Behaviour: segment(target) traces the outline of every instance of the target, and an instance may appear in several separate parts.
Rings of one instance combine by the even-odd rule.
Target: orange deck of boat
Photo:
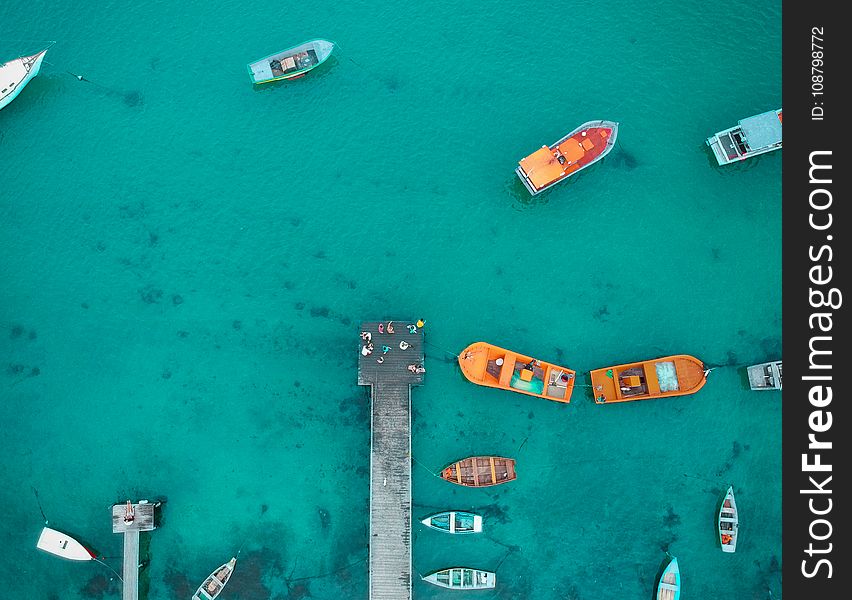
[[[519,164],[537,190],[553,182],[572,173],[593,162],[600,156],[606,147],[608,139],[612,133],[612,128],[593,127],[582,131],[578,132],[557,146],[550,147],[545,146],[521,160]],[[559,162],[560,155],[565,158],[564,164]]]
[[[591,372],[592,388],[596,403],[624,402],[644,399],[686,395],[694,393],[701,389],[706,381],[704,366],[697,358],[687,355],[676,355],[640,362],[601,368]],[[644,371],[648,393],[624,397],[617,383],[620,373],[640,366]],[[678,390],[664,392],[660,391],[654,364],[665,361],[674,362],[678,381]],[[611,369],[614,374],[611,378],[606,373]],[[605,397],[605,402],[601,401],[601,397]]]
[[[565,367],[539,360],[535,370],[536,379],[543,379],[543,393],[537,393],[516,388],[511,386],[511,379],[517,365],[527,364],[535,359],[485,342],[477,342],[467,347],[458,357],[458,362],[466,378],[471,382],[488,387],[492,387],[525,394],[565,403],[569,403],[575,382],[576,372]],[[564,373],[571,376],[562,398],[547,394],[548,380],[551,373]],[[493,363],[497,358],[502,358],[504,363],[501,369],[499,378],[489,371],[489,363]]]

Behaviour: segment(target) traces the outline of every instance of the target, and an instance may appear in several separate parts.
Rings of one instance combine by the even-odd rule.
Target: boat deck
[[[408,369],[408,365],[423,365],[425,357],[422,328],[411,334],[406,326],[415,321],[393,321],[394,334],[378,333],[379,322],[362,322],[360,331],[370,332],[374,350],[367,356],[362,355],[363,340],[358,340],[359,361],[358,384],[371,387],[371,459],[370,482],[369,600],[410,600],[411,594],[411,387],[423,384],[424,373],[413,373]],[[411,346],[404,350],[398,346],[403,340]],[[385,354],[382,350],[383,346],[391,348]],[[376,362],[382,356],[383,363]]]

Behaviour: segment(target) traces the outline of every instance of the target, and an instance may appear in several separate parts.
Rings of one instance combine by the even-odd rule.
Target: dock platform
[[[411,600],[411,387],[423,384],[425,355],[423,328],[411,332],[408,327],[417,321],[391,321],[394,333],[387,334],[387,321],[382,323],[383,333],[379,332],[379,322],[362,322],[360,332],[370,332],[373,349],[369,356],[362,353],[366,340],[358,339],[359,362],[358,385],[371,386],[371,442],[369,564],[369,600]],[[404,342],[410,346],[401,350],[399,342]],[[409,365],[415,366],[415,373],[408,369]],[[383,347],[389,348],[385,354]]]
[[[122,533],[124,537],[123,564],[122,575],[123,585],[122,600],[138,600],[139,546],[139,533],[155,529],[154,516],[155,504],[145,501],[134,504],[129,502],[112,506],[112,523],[113,533]],[[128,512],[132,512],[133,518],[129,521],[125,519]]]

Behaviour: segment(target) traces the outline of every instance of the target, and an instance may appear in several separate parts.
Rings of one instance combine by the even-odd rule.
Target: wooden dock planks
[[[371,466],[370,483],[369,600],[411,600],[411,386],[423,384],[423,373],[413,373],[406,368],[411,364],[423,365],[425,356],[422,329],[413,334],[405,327],[415,321],[393,321],[394,334],[386,334],[386,321],[382,323],[385,333],[378,333],[378,322],[363,322],[360,331],[368,331],[372,334],[373,352],[367,356],[360,354],[364,341],[358,339],[359,363],[358,384],[371,386]],[[399,349],[399,343],[403,340],[411,346],[405,350]],[[387,346],[391,349],[383,354],[382,346]],[[382,363],[376,361],[379,356],[385,357]]]

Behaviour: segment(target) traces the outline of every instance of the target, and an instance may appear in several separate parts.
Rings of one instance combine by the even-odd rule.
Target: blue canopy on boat
[[[744,119],[739,122],[740,126],[746,138],[751,149],[755,150],[780,143],[782,139],[782,124],[775,110],[774,110]]]

